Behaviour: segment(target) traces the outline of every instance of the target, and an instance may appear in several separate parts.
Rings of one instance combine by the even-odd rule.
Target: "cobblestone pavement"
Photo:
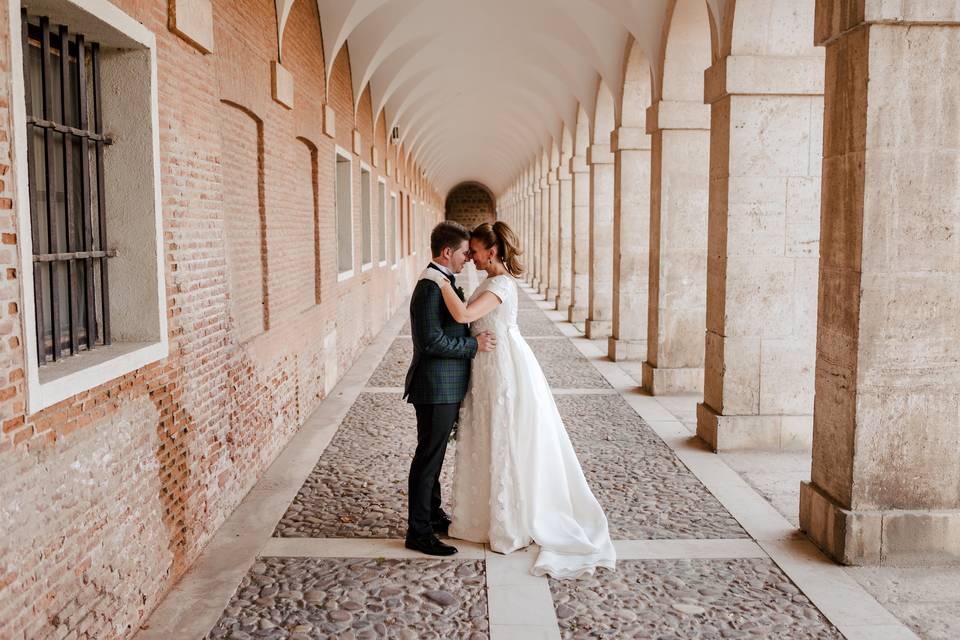
[[[526,555],[499,556],[487,550],[468,559],[409,559],[395,540],[405,535],[407,470],[417,442],[414,408],[392,392],[360,392],[273,532],[275,544],[246,571],[230,602],[206,637],[210,640],[284,639],[451,638],[472,640],[545,634],[529,637],[698,639],[729,638],[841,638],[839,633],[764,552],[731,559],[696,559],[696,553],[680,550],[678,556],[629,556],[618,561],[617,570],[575,581],[557,581],[527,576]],[[748,539],[748,534],[711,493],[526,293],[522,295],[521,326],[549,381],[589,483],[605,509],[615,541],[691,541],[680,549],[709,548],[710,540]],[[390,346],[366,387],[402,387],[412,351],[407,325]],[[325,557],[329,538],[353,539],[378,549],[370,554],[347,540],[349,557]],[[453,442],[448,448],[442,481],[445,500],[449,498],[455,458]],[[504,578],[507,565],[517,568],[518,575]]]
[[[769,559],[733,559],[729,560],[627,560],[618,562],[617,573],[606,572],[578,581],[550,581],[550,587],[563,639],[600,638],[653,638],[669,640],[747,638],[767,639],[780,638],[793,640],[843,638],[836,630],[785,575]]]
[[[435,560],[270,558],[258,559],[244,578],[216,625],[206,637],[210,640],[228,640],[267,639],[302,640],[395,638],[405,640],[429,638],[480,640],[488,638],[487,604],[483,561],[439,561]]]
[[[609,384],[577,349],[565,337],[554,339],[531,339],[528,343],[538,360],[551,387],[556,388],[610,388]],[[402,387],[412,358],[413,345],[410,338],[401,336],[396,339],[369,380],[368,385],[372,387]]]
[[[416,447],[416,421],[413,406],[401,400],[400,393],[366,393],[360,395],[349,411],[340,427],[277,526],[274,537],[308,537],[403,538],[406,530],[406,495],[409,466]],[[455,443],[448,446],[442,477],[443,496],[450,496]]]
[[[748,536],[732,517],[619,395],[565,395],[556,397],[558,405],[590,486],[606,511],[613,539],[651,539],[740,538]]]

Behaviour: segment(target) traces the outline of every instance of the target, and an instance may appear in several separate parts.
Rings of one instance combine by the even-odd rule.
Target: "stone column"
[[[535,276],[535,258],[536,254],[535,247],[535,220],[534,216],[535,206],[535,192],[532,182],[528,182],[526,186],[525,213],[525,225],[526,263],[526,281],[532,288]]]
[[[590,181],[590,170],[585,156],[573,156],[570,161],[570,169],[572,176],[572,211],[571,242],[572,247],[571,260],[571,300],[568,309],[568,320],[572,323],[583,323],[589,314],[589,257]]]
[[[817,349],[811,482],[801,485],[800,527],[833,558],[845,564],[923,564],[960,561],[960,248],[960,13],[955,2],[903,3],[839,2],[817,1],[816,41],[826,46],[825,100]]]
[[[550,197],[549,202],[549,229],[547,261],[547,287],[545,293],[547,303],[555,304],[556,299],[559,292],[559,250],[560,186],[557,176],[557,168],[553,167],[550,172],[548,179]]]
[[[619,127],[612,135],[611,145],[615,156],[615,189],[613,231],[612,332],[608,342],[608,356],[612,361],[641,360],[646,356],[649,283],[650,197],[650,137],[643,128]]]
[[[710,107],[697,102],[661,101],[648,108],[646,128],[651,135],[651,203],[648,332],[647,358],[643,366],[643,386],[652,394],[696,393],[702,391],[704,350],[708,187],[709,177]]]
[[[787,57],[727,56],[706,72],[706,99],[712,106],[712,126],[704,402],[698,406],[698,435],[716,451],[743,448],[809,448],[812,438],[813,387],[816,346],[816,314],[823,115],[823,52],[812,46],[812,11],[808,55]]]
[[[550,218],[550,184],[546,173],[540,178],[540,188],[541,192],[539,216],[540,226],[538,233],[539,240],[538,253],[538,283],[537,290],[541,295],[545,295],[548,285],[549,230]],[[545,164],[543,172],[547,171]]]
[[[556,309],[566,312],[571,302],[572,256],[573,194],[572,178],[569,168],[569,156],[564,156],[557,171],[557,177],[560,189],[558,234],[559,256],[557,277],[558,281],[558,291],[556,299]]]
[[[534,290],[539,290],[541,279],[541,273],[540,269],[542,249],[542,237],[541,233],[542,225],[542,211],[541,202],[544,194],[540,182],[539,176],[535,174],[535,179],[533,187],[533,203],[532,220],[533,226],[531,260],[531,274],[532,276],[531,285]]]
[[[591,173],[590,214],[589,313],[586,323],[586,336],[591,339],[601,339],[610,337],[612,328],[613,247],[614,171],[614,157],[608,144],[595,144],[588,149],[588,157]]]

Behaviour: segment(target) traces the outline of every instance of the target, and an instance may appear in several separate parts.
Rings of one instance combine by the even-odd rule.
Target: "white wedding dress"
[[[541,551],[530,573],[564,579],[593,573],[596,567],[615,568],[615,553],[604,512],[589,488],[540,365],[517,326],[518,294],[516,281],[507,274],[484,279],[469,300],[473,300],[486,291],[493,292],[503,303],[470,326],[473,333],[489,330],[497,334],[497,346],[493,352],[480,352],[474,357],[468,390],[461,412],[457,438],[450,537],[487,544],[494,550],[505,554],[537,542]]]

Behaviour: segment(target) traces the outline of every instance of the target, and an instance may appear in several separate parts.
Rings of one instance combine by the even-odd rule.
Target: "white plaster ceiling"
[[[629,36],[633,36],[651,61],[659,59],[663,26],[673,0],[316,0],[320,12],[327,79],[338,51],[348,43],[356,101],[369,82],[375,115],[385,110],[388,130],[397,125],[401,143],[442,194],[462,181],[479,181],[499,194],[544,151],[561,142],[563,129],[576,131],[578,108],[592,114],[600,81],[617,97],[622,89],[624,58]],[[294,0],[276,0],[280,39]],[[707,0],[716,15],[723,0]]]

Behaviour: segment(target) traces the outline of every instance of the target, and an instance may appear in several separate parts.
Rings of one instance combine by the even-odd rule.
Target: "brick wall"
[[[468,229],[472,229],[484,222],[494,222],[496,218],[496,212],[495,203],[488,191],[478,185],[470,184],[465,184],[457,186],[448,194],[445,205],[445,215],[447,219],[459,222]]]
[[[10,47],[7,8],[0,9],[0,422],[0,637],[22,640],[49,637],[128,638],[200,551],[361,350],[400,306],[421,264],[407,258],[395,271],[386,266],[359,273],[359,245],[355,249],[357,276],[337,283],[333,181],[334,144],[352,150],[352,128],[364,130],[368,156],[374,128],[369,104],[363,105],[355,123],[348,50],[338,55],[327,96],[316,2],[295,2],[284,36],[283,64],[295,77],[295,109],[289,110],[271,99],[270,64],[276,57],[275,6],[271,0],[214,0],[215,52],[205,56],[168,30],[167,2],[113,1],[157,35],[164,257],[171,357],[32,415],[26,415],[18,251],[18,228],[13,176],[26,168],[10,165]],[[322,106],[328,102],[337,112],[337,141],[322,135]],[[354,164],[355,237],[359,243],[359,163]]]

